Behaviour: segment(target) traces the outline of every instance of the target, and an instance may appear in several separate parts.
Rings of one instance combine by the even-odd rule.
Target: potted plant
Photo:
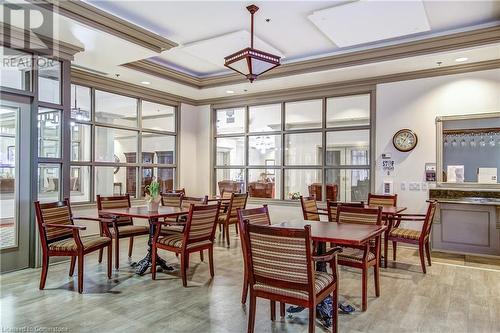
[[[160,191],[160,185],[158,181],[154,180],[144,188],[150,193],[146,193],[145,198],[147,204],[148,210],[148,211],[153,212],[154,212],[158,211],[159,204],[161,200]]]

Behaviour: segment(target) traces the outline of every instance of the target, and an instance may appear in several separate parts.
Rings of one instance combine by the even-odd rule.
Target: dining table
[[[320,255],[326,253],[326,244],[331,243],[342,246],[358,246],[366,244],[371,239],[379,237],[384,233],[388,226],[384,225],[362,224],[341,223],[320,221],[296,220],[291,220],[279,223],[272,224],[271,227],[303,229],[308,224],[311,228],[311,239],[317,243],[317,254]],[[321,319],[322,324],[327,327],[331,326],[332,301],[330,297],[318,304],[317,309],[319,315],[317,319]],[[316,270],[326,272],[327,270],[326,263],[322,262],[316,262]],[[291,312],[297,312],[303,309],[300,307],[292,307]]]
[[[173,218],[190,213],[189,209],[185,209],[180,207],[174,207],[160,206],[157,211],[149,211],[147,206],[135,206],[137,207],[121,208],[111,208],[99,210],[99,215],[106,215],[115,220],[121,217],[139,218],[148,220],[149,224],[149,229],[148,250],[146,256],[137,262],[132,264],[132,266],[136,267],[136,274],[143,275],[151,265],[152,261],[152,242],[155,231],[155,223],[160,219],[169,218]],[[167,271],[172,271],[173,267],[169,265],[165,260],[157,256],[156,263],[163,269]]]

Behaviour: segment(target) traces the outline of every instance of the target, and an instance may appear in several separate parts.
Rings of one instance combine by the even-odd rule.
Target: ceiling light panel
[[[428,19],[422,1],[386,1],[362,0],[341,5],[313,12],[313,14],[308,16],[309,20],[323,33],[333,42],[340,47],[346,47],[389,39],[418,33],[425,32],[430,30]]]
[[[220,67],[224,69],[224,57],[247,47],[250,45],[250,34],[248,31],[242,30],[212,38],[188,44],[182,47],[183,51],[188,53],[191,55],[204,60]],[[283,57],[282,53],[271,45],[254,36],[254,45],[256,49]]]

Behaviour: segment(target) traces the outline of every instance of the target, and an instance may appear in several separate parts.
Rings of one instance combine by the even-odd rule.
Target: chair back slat
[[[161,196],[161,200],[162,206],[171,207],[181,207],[181,203],[183,198],[183,193],[162,193]]]
[[[197,205],[191,204],[187,222],[184,233],[185,241],[182,243],[187,244],[200,241],[207,240],[213,241],[217,221],[220,207],[220,203],[210,205]]]
[[[179,189],[167,190],[166,193],[177,194],[182,194],[184,196],[186,192],[185,193],[185,188],[183,188]]]
[[[381,221],[382,213],[382,207],[374,208],[355,207],[345,206],[341,204],[337,206],[337,222],[340,223],[365,224],[380,225],[382,220]]]
[[[129,194],[121,196],[110,196],[104,197],[97,194],[97,202],[98,210],[112,209],[119,208],[129,208],[131,207]],[[132,218],[124,216],[120,216],[116,218],[116,222],[118,226],[129,225],[133,223]],[[99,217],[104,218],[111,218],[106,214],[99,214]]]
[[[237,214],[238,209],[245,209],[248,196],[248,193],[236,194],[238,193],[232,193],[231,195],[231,199],[227,210],[227,214],[226,219],[228,219],[229,223],[238,223],[238,212]]]
[[[368,205],[373,206],[391,207],[395,207],[397,204],[397,194],[391,195],[378,195],[369,193],[368,200]]]
[[[245,221],[245,240],[247,244],[248,250],[250,269],[253,282],[263,282],[268,285],[280,287],[287,286],[292,289],[297,289],[308,290],[312,280],[312,267],[311,260],[312,242],[310,238],[310,226],[306,226],[305,229],[292,229],[253,225]]]
[[[339,202],[328,200],[327,201],[328,221],[331,222],[337,222],[337,208],[339,205],[343,205],[345,207],[355,207],[362,208],[365,206],[364,202]]]
[[[37,219],[40,235],[43,239],[42,243],[50,243],[55,241],[73,237],[73,232],[69,229],[50,227],[46,228],[41,225],[46,224],[72,225],[73,223],[71,216],[71,210],[69,204],[69,200],[65,199],[64,201],[42,204],[37,201],[35,203],[35,207]]]
[[[256,208],[250,209],[239,209],[238,214],[240,229],[243,230],[243,222],[247,219],[250,224],[259,225],[270,225],[271,223],[268,209],[267,205],[263,205],[263,207]]]
[[[202,205],[206,205],[208,202],[208,196],[200,197],[187,197],[183,196],[182,199],[181,207],[184,209],[189,209],[191,204],[193,204],[196,206]]]
[[[427,237],[429,236],[434,219],[437,206],[437,201],[433,200],[434,201],[429,201],[428,209],[426,215],[422,230],[421,237]]]
[[[318,213],[317,202],[316,204],[316,199],[314,196],[306,197],[302,197],[301,195],[300,199],[303,215],[304,220],[316,221],[320,221],[320,217]]]

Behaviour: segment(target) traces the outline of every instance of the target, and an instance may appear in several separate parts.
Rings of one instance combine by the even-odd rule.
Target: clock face
[[[418,139],[417,140],[417,135],[412,131],[408,129],[400,129],[393,137],[393,143],[394,147],[400,151],[405,152],[406,152],[410,151],[416,147]]]

